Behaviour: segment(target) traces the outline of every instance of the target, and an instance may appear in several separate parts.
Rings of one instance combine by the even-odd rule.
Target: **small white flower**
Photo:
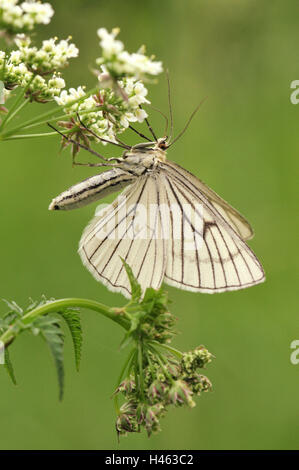
[[[120,121],[121,125],[125,128],[128,128],[130,123],[131,122],[135,122],[137,121],[137,117],[131,112],[126,112],[121,116]]]
[[[54,11],[52,7],[49,3],[43,3],[45,4],[40,3],[30,2],[22,2],[21,6],[24,12],[28,13],[36,24],[49,24],[52,17],[54,13]]]
[[[137,120],[141,123],[142,122],[148,117],[148,115],[145,110],[138,108],[137,108],[135,112]]]
[[[60,90],[64,88],[65,86],[65,80],[60,77],[54,76],[53,78],[49,80],[48,85],[52,88],[56,88]]]
[[[17,65],[18,64],[20,63],[21,59],[21,52],[19,51],[12,51],[10,55],[10,62]]]
[[[84,87],[79,86],[77,89],[73,88],[70,88],[69,91],[65,90],[62,91],[59,96],[55,97],[55,100],[59,106],[64,106],[85,96],[85,92],[83,88]]]

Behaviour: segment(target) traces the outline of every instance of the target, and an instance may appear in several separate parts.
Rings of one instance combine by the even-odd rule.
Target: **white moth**
[[[159,288],[163,282],[176,287],[196,292],[214,293],[242,289],[262,282],[265,278],[263,268],[254,254],[245,241],[253,237],[253,232],[249,224],[242,215],[202,182],[189,172],[176,164],[166,159],[167,138],[163,137],[154,142],[139,144],[125,151],[122,157],[113,159],[116,163],[107,163],[113,168],[75,185],[54,199],[50,205],[49,210],[71,209],[77,208],[98,200],[110,193],[124,190],[112,204],[98,212],[84,231],[79,244],[79,253],[84,264],[94,277],[112,290],[119,292],[128,297],[130,293],[130,285],[121,258],[129,264],[143,291],[148,287]],[[139,207],[143,208],[141,217]]]

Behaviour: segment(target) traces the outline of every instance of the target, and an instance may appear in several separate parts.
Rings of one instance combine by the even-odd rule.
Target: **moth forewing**
[[[69,210],[81,207],[101,199],[110,194],[121,190],[134,181],[136,177],[129,173],[118,168],[114,168],[109,170],[88,178],[83,181],[72,186],[57,197],[53,199],[49,207],[49,210]]]
[[[110,289],[121,293],[127,297],[130,297],[130,285],[121,258],[125,259],[131,267],[143,290],[150,286],[156,289],[160,287],[163,280],[166,264],[166,241],[160,235],[162,231],[161,227],[162,223],[159,208],[160,197],[155,174],[139,177],[132,186],[126,188],[121,197],[93,218],[90,224],[84,231],[79,244],[79,253],[84,264],[96,279],[100,281]],[[139,219],[138,214],[138,205],[143,205],[146,211],[146,220]],[[156,208],[153,218],[151,212],[152,205]]]

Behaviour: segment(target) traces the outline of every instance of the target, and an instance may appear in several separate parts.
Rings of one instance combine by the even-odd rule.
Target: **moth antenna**
[[[78,142],[73,139],[68,137],[67,135],[63,133],[59,130],[49,123],[47,125],[59,134],[66,140],[76,145],[92,154],[105,161],[109,160],[108,159],[91,149],[85,145]],[[106,165],[109,166],[111,165]]]
[[[99,136],[93,131],[84,124],[81,119],[78,113],[77,112],[77,117],[79,121],[79,122],[82,126],[83,127],[96,138],[101,141],[107,143],[123,148],[127,150],[131,149],[131,147],[125,144],[121,143],[117,143],[101,137]]]
[[[150,124],[147,118],[145,118],[145,121],[149,130],[154,138],[154,139],[157,143],[157,137],[154,132],[151,125]],[[141,105],[138,106],[140,107],[138,108],[143,109]]]
[[[170,133],[169,140],[170,142],[173,134],[173,116],[171,100],[171,90],[170,85],[169,72],[167,68],[166,73],[167,80],[168,94],[168,103],[169,107],[170,123]]]
[[[165,121],[165,128],[164,133],[165,137],[167,135],[169,122],[167,115],[157,108],[151,105],[147,105],[155,111],[159,113],[164,117]]]
[[[201,106],[207,98],[206,96],[199,104],[192,113],[183,129],[178,135],[169,145],[169,147],[175,143],[185,132],[189,126],[193,118]]]
[[[151,142],[153,141],[146,136],[134,128],[133,126],[129,125],[129,128],[132,130],[141,137],[150,142]]]

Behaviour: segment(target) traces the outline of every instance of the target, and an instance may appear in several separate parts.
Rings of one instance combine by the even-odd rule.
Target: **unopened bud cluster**
[[[201,347],[183,354],[181,361],[168,354],[162,356],[153,349],[147,351],[144,358],[143,370],[144,388],[142,397],[139,390],[140,377],[131,374],[120,384],[115,393],[123,395],[125,402],[122,406],[116,422],[116,429],[119,434],[124,435],[130,432],[139,432],[144,428],[149,436],[153,433],[160,430],[160,420],[165,414],[171,405],[178,407],[185,406],[193,408],[195,404],[194,398],[202,393],[210,390],[212,385],[208,378],[198,371],[211,361],[212,356],[207,349]],[[188,368],[185,367],[186,361],[188,357]]]

